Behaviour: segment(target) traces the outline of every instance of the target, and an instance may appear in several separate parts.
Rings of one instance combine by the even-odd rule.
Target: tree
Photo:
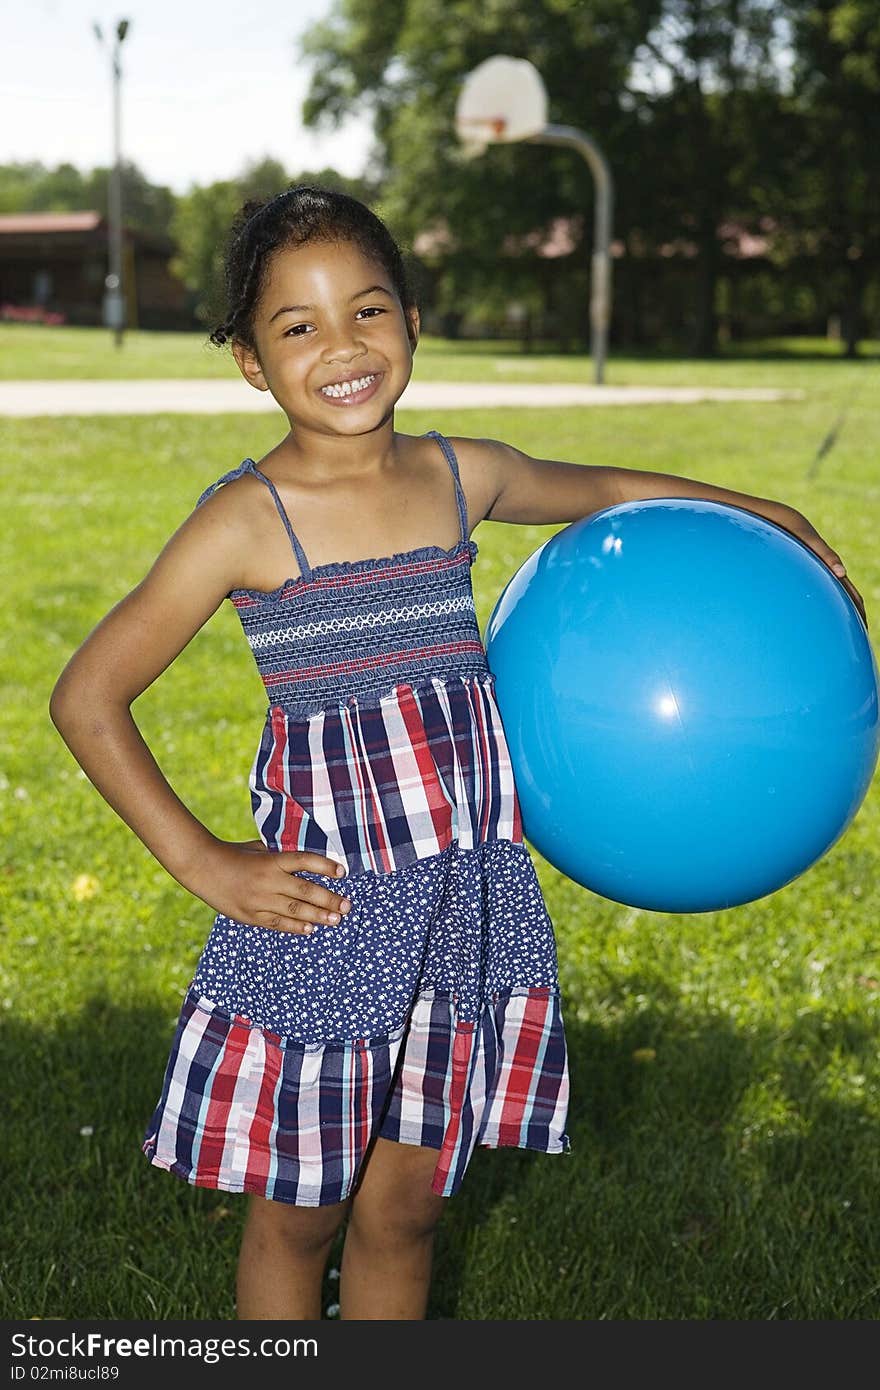
[[[690,348],[698,355],[709,356],[717,350],[717,294],[725,260],[723,245],[725,223],[757,221],[768,212],[762,198],[753,196],[769,177],[768,167],[778,174],[784,159],[784,147],[776,135],[783,97],[784,69],[781,58],[787,36],[783,5],[772,0],[664,0],[656,24],[637,49],[629,75],[627,101],[636,115],[641,133],[638,167],[643,199],[637,229],[645,246],[656,252],[662,243],[694,248],[696,263],[696,287]]]
[[[31,202],[32,190],[46,173],[45,166],[37,161],[30,161],[0,165],[0,213],[10,213],[31,210]]]
[[[551,119],[589,129],[618,168],[631,150],[631,117],[622,109],[621,94],[633,51],[659,13],[659,0],[542,0],[496,0],[484,7],[457,0],[443,6],[441,30],[433,0],[394,0],[379,6],[372,0],[338,0],[330,19],[307,30],[301,50],[314,69],[302,116],[306,124],[332,126],[364,106],[373,113],[377,143],[373,165],[383,180],[379,210],[406,245],[413,246],[418,236],[433,237],[444,249],[438,258],[439,306],[450,312],[476,294],[541,299],[549,308],[559,294],[560,267],[537,258],[534,247],[560,217],[578,227],[593,191],[587,166],[566,152],[541,150],[521,145],[491,148],[480,161],[464,163],[453,130],[454,105],[464,74],[495,51],[530,58],[543,74],[551,100]],[[618,215],[626,222],[638,194],[632,184],[620,188]],[[586,331],[586,284],[580,283],[580,320]],[[581,250],[571,258],[583,266],[587,258]]]
[[[793,249],[818,259],[827,310],[841,314],[846,355],[854,357],[864,328],[863,306],[868,284],[877,282],[880,258],[880,9],[875,0],[791,0],[795,57],[793,103],[803,116],[804,137],[796,158],[792,205]]]
[[[99,167],[85,173],[68,163],[62,163],[52,170],[37,161],[0,166],[0,212],[95,210],[107,216],[110,169]],[[165,237],[175,204],[175,196],[170,188],[151,183],[133,162],[123,162],[121,171],[124,218],[126,226]]]
[[[717,285],[724,265],[723,228],[731,219],[755,223],[768,209],[754,194],[784,186],[785,145],[781,116],[786,81],[785,46],[789,37],[784,0],[539,0],[529,5],[502,0],[478,8],[463,0],[444,6],[442,39],[438,37],[436,7],[427,0],[402,0],[380,7],[363,0],[338,0],[330,18],[306,32],[302,52],[315,68],[303,115],[307,124],[333,124],[364,105],[374,113],[378,165],[388,174],[381,207],[404,237],[433,231],[448,242],[438,293],[448,303],[500,282],[512,291],[528,276],[532,289],[551,299],[562,268],[580,299],[585,251],[567,259],[578,270],[548,266],[526,250],[517,264],[498,250],[512,243],[526,247],[559,216],[574,220],[593,196],[588,172],[572,155],[520,146],[492,148],[474,165],[462,165],[452,134],[454,100],[464,74],[494,51],[530,58],[542,73],[551,100],[550,119],[590,131],[605,151],[616,177],[615,233],[629,253],[619,272],[636,296],[638,264],[656,262],[668,246],[694,247],[696,271],[691,318],[692,349],[705,355],[715,351]]]
[[[152,184],[133,162],[122,160],[121,167],[123,221],[126,226],[160,237],[166,237],[178,198],[168,186]],[[108,216],[110,168],[100,167],[94,169],[85,181],[86,206],[96,208],[104,215]]]

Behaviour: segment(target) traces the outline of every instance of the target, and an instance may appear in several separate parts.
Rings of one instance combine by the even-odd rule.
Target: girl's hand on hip
[[[216,848],[210,850],[200,878],[203,886],[193,890],[215,910],[238,922],[299,934],[310,934],[316,925],[336,925],[351,907],[350,900],[300,875],[302,871],[335,878],[341,866],[337,862],[319,853],[308,851],[269,851],[262,841],[226,842],[217,840]]]

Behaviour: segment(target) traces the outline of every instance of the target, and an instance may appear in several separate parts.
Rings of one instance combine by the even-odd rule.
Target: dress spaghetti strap
[[[268,487],[291,543],[301,575],[305,579],[311,578],[311,568],[299,541],[294,531],[275,487],[271,480],[259,470],[252,459],[247,458],[236,468],[223,475],[206,489],[198,499],[197,507],[222,485],[232,481],[246,472],[250,472]]]
[[[457,458],[450,442],[439,432],[435,430],[429,430],[427,436],[436,439],[448,463],[454,477],[461,529],[461,539],[468,544],[469,538],[467,504],[460,481]]]
[[[272,496],[291,543],[302,577],[307,580],[311,577],[311,568],[299,541],[295,533],[273,482],[257,468],[251,460],[252,472],[257,477],[268,487]]]
[[[252,460],[246,458],[239,466],[223,475],[205,489],[198,499],[196,505],[198,507],[221,486],[236,479],[252,467]]]

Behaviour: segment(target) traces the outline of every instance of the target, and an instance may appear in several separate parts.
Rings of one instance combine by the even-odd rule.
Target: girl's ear
[[[405,314],[407,326],[407,332],[412,351],[416,349],[420,333],[420,316],[418,307],[414,305],[405,310]]]
[[[231,348],[232,354],[241,373],[249,383],[258,390],[265,391],[269,389],[268,384],[265,379],[261,365],[255,351],[237,340],[233,340]]]

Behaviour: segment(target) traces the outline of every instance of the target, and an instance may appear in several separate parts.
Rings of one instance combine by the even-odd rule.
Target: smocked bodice
[[[488,666],[477,622],[469,571],[477,550],[476,543],[463,540],[446,552],[435,545],[381,559],[325,565],[269,594],[237,589],[230,594],[264,683],[270,704],[303,718],[336,701],[373,698],[402,681],[417,683],[434,674],[485,675]]]

